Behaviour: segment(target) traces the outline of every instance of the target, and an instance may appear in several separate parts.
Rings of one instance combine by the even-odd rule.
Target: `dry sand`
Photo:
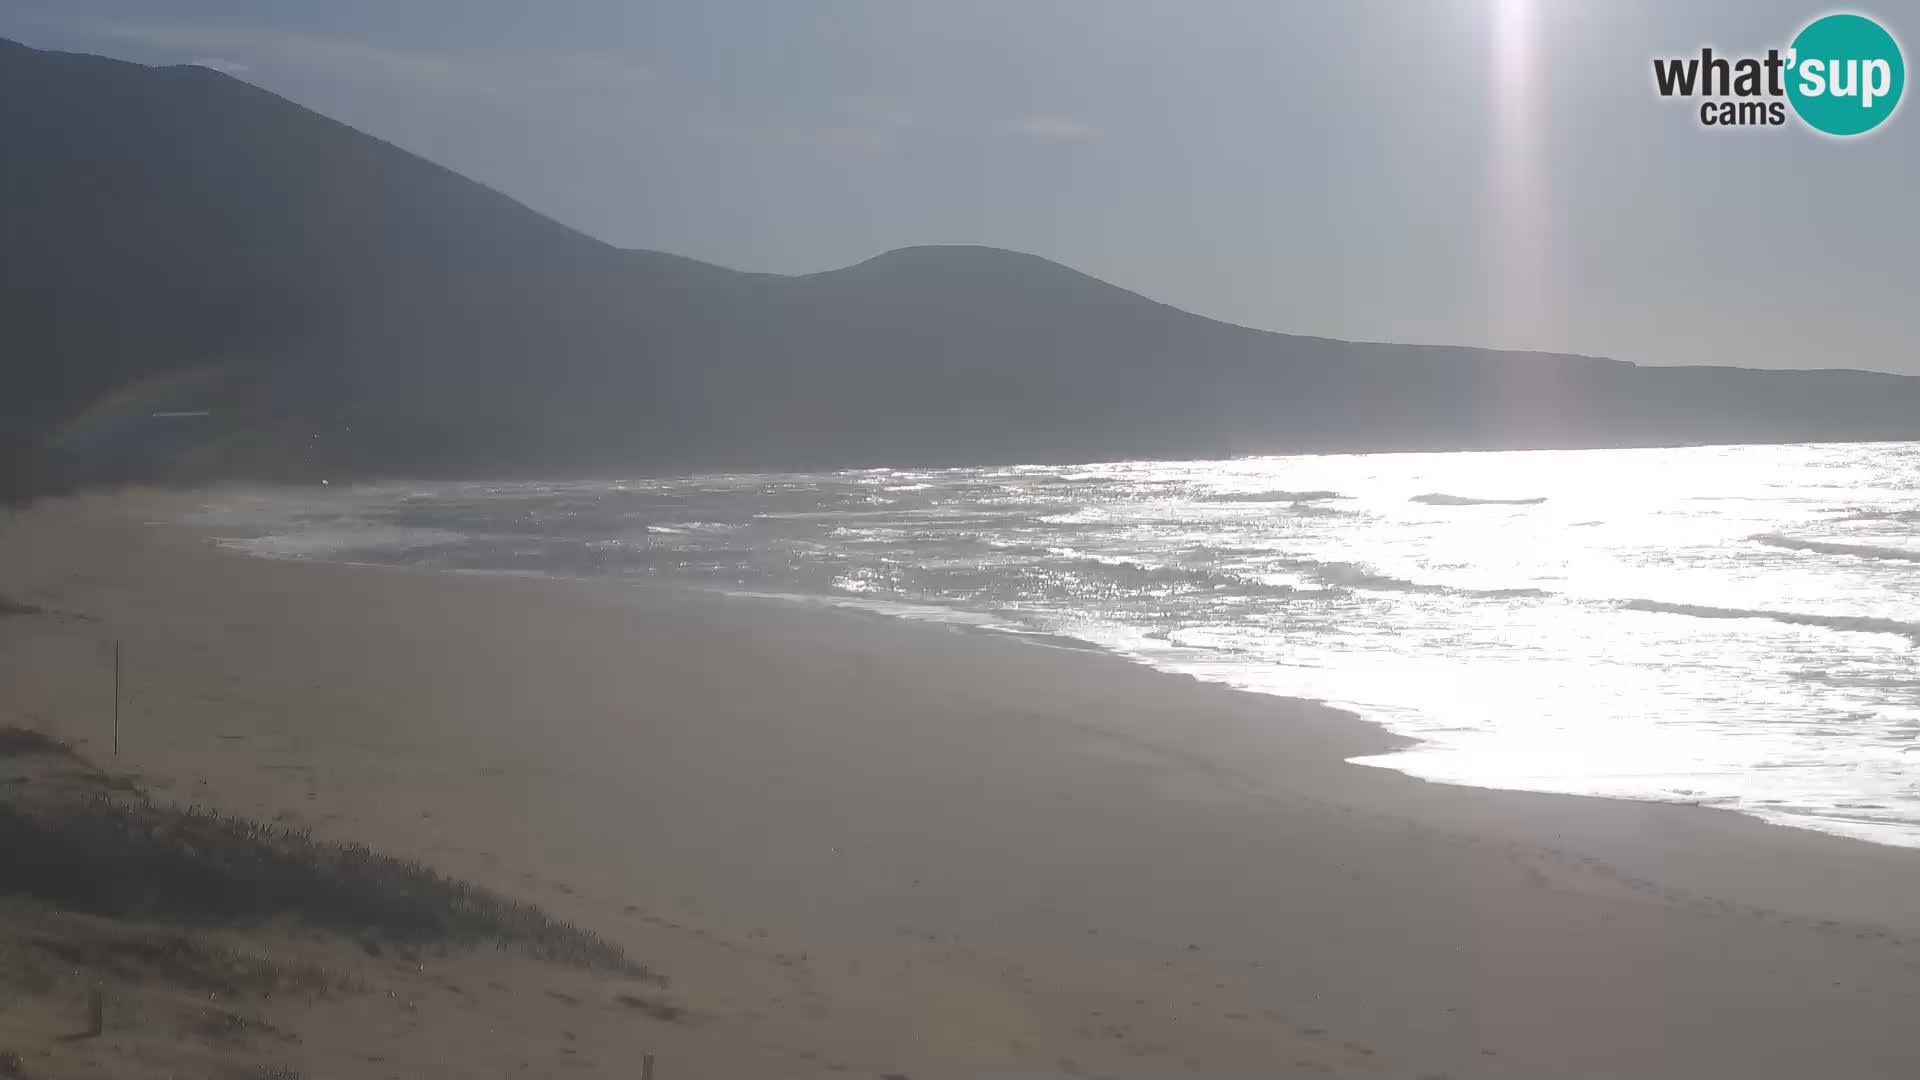
[[[273,1052],[310,1075],[636,1075],[639,1054],[656,1054],[662,1080],[708,1075],[1180,1075],[1880,1077],[1920,1074],[1920,855],[1775,827],[1707,809],[1444,787],[1341,761],[1391,743],[1375,728],[1329,708],[1198,684],[1094,653],[847,612],[670,590],[244,559],[181,527],[141,524],[177,512],[178,497],[136,495],[57,501],[0,524],[0,594],[47,611],[0,617],[0,720],[56,733],[165,796],[358,841],[497,889],[604,933],[668,977],[685,1017],[667,1021],[620,1006],[615,981],[507,957],[457,953],[357,975],[366,993],[299,1009],[248,1003],[291,1037]],[[0,1003],[0,1038],[26,1039],[30,1066],[112,1072],[113,1045],[53,1044],[15,1001]],[[121,753],[108,758],[110,638],[125,641]]]

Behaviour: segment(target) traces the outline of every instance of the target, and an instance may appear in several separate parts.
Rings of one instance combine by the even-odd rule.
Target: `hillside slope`
[[[793,277],[738,272],[663,253],[615,249],[423,159],[223,74],[196,67],[157,68],[0,43],[0,364],[0,429],[17,449],[30,441],[60,456],[111,454],[118,469],[484,471],[594,464],[658,467],[1203,455],[1268,451],[1472,448],[1920,437],[1920,379],[1860,373],[1644,368],[1581,356],[1343,342],[1250,330],[1179,311],[1037,257],[985,248],[929,247],[896,250],[844,269]],[[162,444],[97,424],[100,413],[150,416],[150,406],[213,413],[187,437]]]

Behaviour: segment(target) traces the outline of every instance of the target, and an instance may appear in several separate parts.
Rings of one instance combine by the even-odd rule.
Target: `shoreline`
[[[50,502],[0,526],[0,593],[49,612],[0,620],[7,704],[30,723],[101,749],[98,644],[109,628],[128,643],[130,696],[121,760],[159,793],[424,861],[602,932],[666,974],[699,1022],[666,1031],[658,1044],[690,1073],[854,1070],[943,1076],[982,1072],[1142,1074],[1294,1068],[1350,1075],[1886,1075],[1909,1063],[1913,972],[1920,961],[1920,862],[1909,850],[1781,827],[1721,809],[1435,784],[1347,760],[1398,738],[1346,711],[1171,675],[1119,656],[861,612],[657,588],[606,590],[589,582],[249,558],[185,530],[139,524],[165,497],[136,494]]]
[[[1304,697],[1209,676],[1175,666],[1161,666],[1146,657],[1088,639],[1042,630],[1030,630],[987,621],[988,616],[959,609],[897,601],[869,601],[835,595],[754,591],[670,581],[624,583],[641,590],[657,588],[850,612],[882,619],[898,619],[921,624],[950,625],[967,632],[990,633],[1038,647],[1104,654],[1160,674],[1275,699],[1294,707],[1331,710],[1380,733],[1387,744],[1341,760],[1343,764],[1388,771],[1426,783],[1477,790],[1515,792],[1662,805],[1729,813],[1773,826],[1899,850],[1920,852],[1920,840],[1897,841],[1873,836],[1875,822],[1857,821],[1846,827],[1818,814],[1771,812],[1734,805],[1734,796],[1692,798],[1571,791],[1547,787],[1518,787],[1429,776],[1394,761],[1398,756],[1434,741],[1395,729],[1389,722],[1372,717],[1361,705],[1327,699]],[[409,567],[429,573],[498,574],[590,583],[595,579],[551,576],[532,571],[437,570]],[[391,566],[398,564],[355,563],[342,565]],[[1889,826],[1879,822],[1878,832],[1887,833]]]
[[[786,592],[673,579],[616,580],[515,569],[433,568],[398,562],[338,560],[306,554],[247,550],[248,536],[223,531],[217,526],[178,519],[157,524],[203,536],[230,553],[252,558],[476,577],[507,577],[629,589],[642,593],[656,590],[766,602],[988,633],[1034,645],[1110,656],[1157,673],[1271,698],[1293,707],[1330,709],[1379,732],[1387,742],[1344,759],[1346,764],[1397,773],[1423,782],[1480,790],[1507,791],[1720,810],[1774,826],[1909,851],[1920,851],[1920,839],[1912,825],[1810,812],[1790,812],[1743,804],[1739,795],[1698,796],[1577,789],[1569,786],[1511,786],[1499,776],[1458,779],[1419,768],[1418,748],[1429,745],[1445,750],[1447,743],[1373,715],[1364,704],[1295,694],[1206,672],[1203,665],[1157,661],[1148,653],[1052,630],[1022,626],[995,614],[938,604],[830,593]]]

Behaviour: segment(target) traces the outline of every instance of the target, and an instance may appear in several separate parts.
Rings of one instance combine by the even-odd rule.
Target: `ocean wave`
[[[1409,501],[1423,504],[1441,506],[1510,505],[1535,505],[1547,501],[1545,496],[1521,498],[1486,498],[1470,497],[1441,493],[1427,493],[1411,497]]]
[[[472,539],[469,534],[448,530],[389,526],[357,519],[341,518],[335,528],[269,532],[257,535],[221,538],[216,542],[221,546],[264,557],[365,562],[393,561],[416,552],[456,546]]]
[[[1793,625],[1810,626],[1840,631],[1888,634],[1902,636],[1920,644],[1920,624],[1891,619],[1862,616],[1823,615],[1760,609],[1727,608],[1704,605],[1673,603],[1643,599],[1621,601],[1619,607],[1629,610],[1723,620],[1758,619]]]
[[[1299,502],[1312,502],[1349,498],[1338,492],[1329,490],[1316,489],[1312,490],[1268,490],[1262,491],[1214,493],[1206,497],[1208,501],[1234,503]]]
[[[1436,595],[1471,596],[1492,599],[1540,598],[1553,595],[1548,591],[1527,587],[1482,589],[1419,582],[1377,573],[1364,566],[1354,563],[1301,561],[1295,565],[1323,584],[1368,591],[1381,591]]]
[[[986,547],[990,550],[1007,555],[1045,556],[1052,553],[1053,549],[1050,545],[1025,542],[1001,540],[986,540]]]
[[[1290,585],[1270,583],[1251,576],[1207,568],[1145,563],[1126,559],[1074,553],[1072,558],[1038,561],[1013,567],[1016,572],[1041,578],[1076,578],[1141,596],[1169,590],[1188,594],[1284,597],[1302,592]]]
[[[1841,521],[1888,521],[1911,524],[1920,522],[1920,510],[1891,511],[1887,510],[1853,509],[1834,520]]]
[[[1335,562],[1322,563],[1306,562],[1300,567],[1319,583],[1353,589],[1428,594],[1440,594],[1448,591],[1444,586],[1425,584],[1378,573],[1358,564]]]
[[[1848,555],[1866,558],[1912,562],[1920,562],[1920,551],[1909,549],[1871,545],[1838,543],[1798,539],[1777,534],[1760,534],[1749,538],[1754,542],[1782,549],[1834,555]]]
[[[1841,687],[1872,689],[1894,689],[1910,691],[1920,686],[1920,681],[1910,677],[1856,675],[1843,672],[1837,673],[1819,669],[1803,669],[1792,673],[1792,678],[1805,682],[1812,682]]]

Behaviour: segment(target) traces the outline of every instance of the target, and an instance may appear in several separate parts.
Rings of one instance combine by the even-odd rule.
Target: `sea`
[[[809,472],[341,484],[219,493],[196,516],[229,546],[255,555],[594,579],[613,587],[650,580],[844,606],[1104,648],[1144,664],[1254,691],[1338,704],[1418,742],[1359,762],[1449,783],[1703,804],[1875,842],[1920,847],[1920,442],[1285,457]]]

